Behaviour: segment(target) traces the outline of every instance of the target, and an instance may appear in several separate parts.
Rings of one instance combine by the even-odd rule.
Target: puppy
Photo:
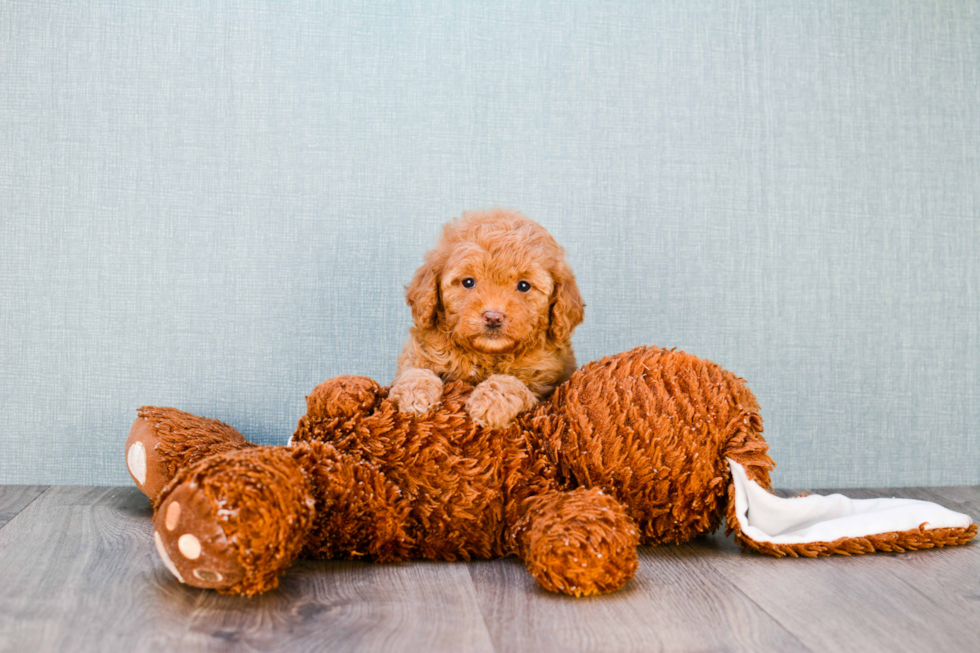
[[[544,228],[516,211],[495,209],[468,213],[446,225],[436,247],[430,251],[406,290],[414,324],[398,363],[398,371],[389,394],[403,412],[423,413],[440,401],[444,381],[463,380],[476,386],[465,405],[470,416],[481,425],[497,428],[505,426],[514,416],[550,395],[556,386],[568,379],[576,367],[570,336],[584,316],[584,306],[573,274],[564,257],[564,251]]]

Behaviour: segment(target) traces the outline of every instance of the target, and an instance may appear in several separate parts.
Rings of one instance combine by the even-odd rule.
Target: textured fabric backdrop
[[[362,373],[389,383],[410,320],[402,290],[443,222],[465,209],[498,205],[519,208],[545,225],[567,249],[589,309],[575,339],[580,363],[644,343],[678,347],[716,361],[747,379],[761,401],[779,486],[980,484],[980,11],[974,2],[909,2],[487,3],[348,4],[99,0],[71,3],[8,0],[0,6],[0,483],[126,484],[122,442],[140,404],[164,404],[225,420],[259,442],[284,443],[304,409],[304,394],[321,380],[342,373]]]

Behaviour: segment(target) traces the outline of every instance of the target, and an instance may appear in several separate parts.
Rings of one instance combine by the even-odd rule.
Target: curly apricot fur
[[[501,428],[519,411],[546,397],[576,369],[570,337],[584,316],[584,305],[563,250],[544,228],[516,211],[494,209],[489,211],[464,213],[462,218],[446,225],[437,246],[429,252],[405,292],[415,322],[400,358],[391,396],[405,412],[422,413],[431,408],[439,398],[437,379],[446,382],[460,380],[480,387],[492,376],[509,376],[529,389],[529,393],[511,383],[493,383],[494,401],[473,406],[481,423]],[[519,409],[490,416],[489,403],[515,405]],[[484,316],[489,310],[501,316],[501,324],[490,328]],[[437,378],[420,375],[417,370],[430,370]]]

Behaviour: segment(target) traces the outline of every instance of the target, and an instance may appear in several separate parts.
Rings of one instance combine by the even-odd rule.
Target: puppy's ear
[[[406,301],[411,309],[414,324],[420,329],[428,329],[435,326],[439,301],[438,287],[443,267],[437,257],[430,253],[421,267],[417,269],[411,282],[406,288]]]
[[[567,340],[578,325],[583,321],[585,305],[582,301],[574,276],[566,261],[560,260],[553,273],[555,287],[551,298],[549,336],[554,340],[560,342]]]

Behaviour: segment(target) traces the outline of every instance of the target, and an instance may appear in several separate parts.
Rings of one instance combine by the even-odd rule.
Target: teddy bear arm
[[[597,488],[579,488],[569,491],[553,491],[524,501],[524,514],[509,531],[509,537],[517,553],[524,561],[528,570],[541,586],[550,591],[579,596],[607,593],[618,589],[633,576],[638,566],[637,551],[639,533],[633,520],[617,500]]]

